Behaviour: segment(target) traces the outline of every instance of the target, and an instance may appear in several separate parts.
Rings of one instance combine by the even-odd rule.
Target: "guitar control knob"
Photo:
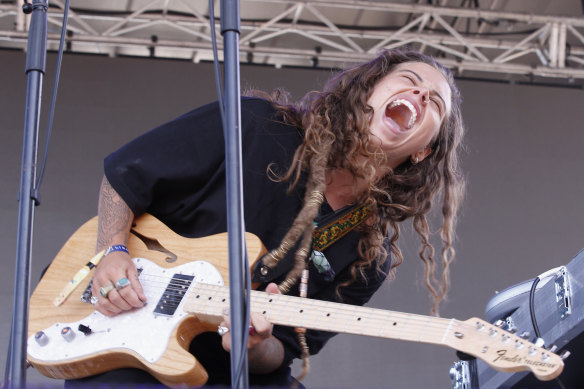
[[[545,343],[544,339],[542,338],[537,338],[534,344],[535,344],[535,346],[539,347],[543,347]]]
[[[48,343],[49,341],[49,337],[42,331],[40,331],[36,333],[34,338],[38,345],[39,344],[41,346],[46,346]]]
[[[61,334],[64,339],[68,342],[72,342],[75,338],[75,332],[70,328],[72,327],[65,327],[61,330]]]

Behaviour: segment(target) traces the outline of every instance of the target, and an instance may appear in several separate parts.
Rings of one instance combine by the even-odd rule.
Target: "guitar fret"
[[[419,332],[418,342],[421,342],[422,340],[422,338],[426,333],[427,335],[427,331],[426,330],[428,326],[429,320],[427,317],[424,321],[423,327],[422,328]]]
[[[387,324],[390,320],[389,319],[391,317],[388,317],[388,319],[389,320],[382,320],[382,324],[377,335],[378,337],[382,337],[385,329],[387,325]],[[387,315],[390,316],[391,316],[391,314]]]
[[[454,322],[454,319],[451,319],[448,324],[447,328],[445,329],[444,334],[441,341],[443,343],[445,343],[446,338],[449,332],[451,327]]]
[[[406,327],[406,325],[409,319],[409,315],[407,315],[405,320],[400,327],[400,329],[397,336],[397,339],[403,339],[402,333]]]

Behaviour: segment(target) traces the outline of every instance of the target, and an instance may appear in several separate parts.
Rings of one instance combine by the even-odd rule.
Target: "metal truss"
[[[466,8],[450,6],[448,0],[435,1],[436,5],[400,2],[344,0],[321,0],[301,1],[279,0],[241,0],[241,29],[240,48],[243,62],[277,66],[342,67],[368,59],[381,49],[410,45],[437,57],[460,76],[512,81],[518,78],[551,78],[568,82],[584,80],[584,18],[541,15],[503,11],[498,0],[486,1],[487,8]],[[197,62],[213,59],[207,0],[169,0],[117,1],[117,8],[105,9],[108,2],[73,1],[67,41],[69,51],[117,56],[142,56],[185,59]],[[0,47],[25,49],[28,21],[18,4],[0,4]],[[48,13],[49,29],[49,49],[56,50],[62,21],[63,0],[51,0]],[[221,37],[218,32],[219,45],[221,49]],[[215,27],[219,30],[218,20]]]

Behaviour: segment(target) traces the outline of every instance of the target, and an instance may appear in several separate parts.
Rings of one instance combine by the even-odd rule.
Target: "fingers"
[[[119,252],[113,252],[102,259],[95,272],[92,288],[92,295],[98,298],[95,304],[95,308],[104,315],[111,316],[136,308],[144,307],[146,297],[138,279],[138,274],[135,266],[127,253]]]
[[[250,317],[251,327],[255,330],[255,334],[252,336],[257,336],[263,339],[270,337],[272,332],[273,326],[265,317],[265,316],[259,313],[251,313]]]
[[[138,298],[138,301],[134,301],[133,307],[143,306],[147,299],[144,293],[142,286],[139,281],[139,275],[137,270],[135,266],[133,266],[128,270],[127,277],[130,282],[131,286],[131,290],[133,290]]]
[[[266,339],[271,338],[273,326],[261,313],[251,313],[250,318],[249,334],[247,348],[249,351],[260,344]],[[225,329],[230,329],[230,323],[229,316],[224,313],[223,321],[219,325],[219,333],[222,338],[222,346],[227,352],[231,352],[231,336],[228,330],[226,331]]]
[[[279,289],[277,285],[274,283],[269,283],[266,288],[265,291],[265,292],[275,294],[281,294]]]

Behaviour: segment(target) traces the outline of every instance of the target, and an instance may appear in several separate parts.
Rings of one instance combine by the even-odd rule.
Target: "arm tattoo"
[[[98,231],[96,252],[116,243],[126,243],[129,235],[129,231],[133,220],[133,214],[128,206],[110,184],[104,175],[101,187],[98,208]]]

